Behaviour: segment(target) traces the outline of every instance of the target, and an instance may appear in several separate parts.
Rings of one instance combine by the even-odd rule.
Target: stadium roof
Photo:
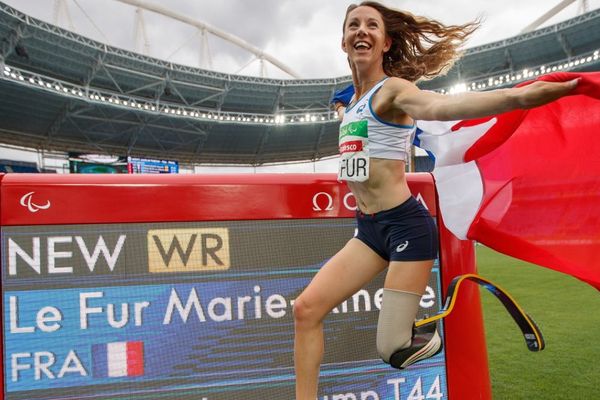
[[[3,94],[0,100],[0,142],[52,150],[97,152],[173,159],[198,163],[237,163],[258,165],[265,163],[317,159],[337,153],[337,118],[327,105],[334,91],[350,84],[350,77],[303,80],[271,79],[227,74],[179,65],[106,45],[30,17],[0,2],[0,88]],[[447,91],[507,86],[545,72],[556,70],[596,70],[600,64],[598,49],[600,41],[600,10],[596,10],[543,29],[468,50],[465,55],[446,76],[421,84],[423,88]]]

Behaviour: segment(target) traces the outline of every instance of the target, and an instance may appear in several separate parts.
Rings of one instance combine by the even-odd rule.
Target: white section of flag
[[[111,377],[122,377],[127,376],[127,342],[114,342],[107,345],[107,354],[108,376]]]
[[[451,165],[434,169],[433,174],[435,179],[441,213],[445,225],[454,235],[463,240],[467,239],[467,233],[480,207],[483,196],[483,186],[481,174],[475,162],[471,162],[464,164]]]
[[[474,126],[465,126],[453,132],[452,127],[461,121],[417,121],[417,127],[423,131],[419,135],[420,142],[419,147],[431,152],[435,155],[435,167],[438,168],[445,166],[464,163],[464,156],[467,150],[490,129],[497,123],[497,118],[493,118],[488,121]]]

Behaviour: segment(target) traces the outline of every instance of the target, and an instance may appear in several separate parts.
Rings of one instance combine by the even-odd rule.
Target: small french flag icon
[[[144,344],[140,341],[130,341],[126,342],[115,342],[103,344],[92,344],[93,377],[123,377],[140,376],[144,375]]]

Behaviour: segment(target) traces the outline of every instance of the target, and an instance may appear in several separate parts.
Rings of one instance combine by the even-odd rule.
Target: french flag
[[[123,377],[142,376],[144,373],[144,349],[143,342],[139,341],[131,341],[127,342],[115,342],[104,344],[98,344],[92,345],[93,376],[101,378],[111,377]]]
[[[580,79],[572,94],[543,106],[527,110],[517,110],[481,119],[449,122],[419,121],[416,144],[435,157],[434,175],[442,218],[445,224],[458,238],[476,240],[502,253],[574,276],[600,290],[600,265],[597,260],[600,249],[600,73],[555,73],[539,77],[538,80],[555,81],[568,81],[576,78]]]

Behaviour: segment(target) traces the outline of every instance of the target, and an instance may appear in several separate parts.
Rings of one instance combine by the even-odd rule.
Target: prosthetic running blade
[[[520,329],[523,335],[528,349],[533,352],[539,352],[545,348],[545,343],[542,334],[540,330],[534,321],[516,302],[510,295],[510,294],[494,283],[476,274],[465,274],[455,277],[449,285],[444,305],[441,311],[435,315],[416,322],[414,326],[419,327],[432,323],[449,315],[452,311],[461,285],[465,280],[469,280],[478,284],[484,287],[496,297],[504,306]]]

